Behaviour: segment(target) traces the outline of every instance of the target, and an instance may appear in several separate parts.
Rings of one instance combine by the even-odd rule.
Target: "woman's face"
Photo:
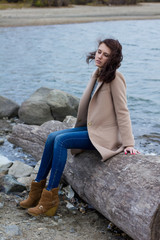
[[[111,52],[110,48],[108,47],[103,43],[102,42],[99,46],[97,52],[96,50],[95,61],[95,65],[100,68],[103,68],[104,65],[107,61],[109,56],[110,56]]]

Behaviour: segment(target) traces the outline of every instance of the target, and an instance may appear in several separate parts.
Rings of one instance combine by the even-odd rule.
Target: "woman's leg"
[[[68,131],[64,133],[58,134],[54,139],[54,146],[53,153],[52,166],[51,173],[48,186],[46,190],[44,187],[41,197],[37,206],[33,208],[29,208],[28,211],[29,215],[37,216],[41,214],[44,214],[48,216],[54,216],[57,210],[59,203],[58,190],[58,186],[63,172],[67,157],[67,149],[74,148],[91,149],[95,149],[90,140],[88,134],[87,128],[82,129],[81,127],[80,130],[77,129],[73,129],[76,131]]]
[[[54,188],[57,188],[59,184],[65,165],[67,157],[67,149],[74,149],[78,148],[83,149],[95,149],[89,138],[87,128],[85,129],[87,130],[79,131],[77,130],[73,132],[70,132],[62,133],[56,136],[54,142],[53,158],[52,163],[52,167],[49,182],[47,189],[49,191]]]
[[[54,149],[54,143],[56,136],[60,135],[59,134],[71,132],[78,131],[82,131],[86,130],[86,127],[77,127],[79,128],[66,129],[58,131],[52,132],[54,133],[49,134],[47,139],[46,142],[40,166],[37,176],[35,180],[36,182],[40,182],[42,180],[46,179],[47,176],[51,168],[52,164],[53,155]]]

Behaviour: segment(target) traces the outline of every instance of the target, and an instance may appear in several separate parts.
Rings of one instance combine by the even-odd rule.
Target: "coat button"
[[[92,124],[92,122],[88,122],[88,126],[91,126]]]

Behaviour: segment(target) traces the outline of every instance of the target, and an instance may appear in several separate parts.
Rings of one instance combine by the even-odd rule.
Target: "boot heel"
[[[50,209],[46,212],[44,214],[47,216],[54,216],[57,210],[58,206],[57,206],[55,207],[54,207]]]

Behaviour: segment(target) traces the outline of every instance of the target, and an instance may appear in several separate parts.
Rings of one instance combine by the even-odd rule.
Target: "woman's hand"
[[[135,154],[133,155],[138,154],[141,153],[137,150],[133,148],[135,147],[126,147],[124,148],[124,152],[126,155],[129,151],[130,154]]]

